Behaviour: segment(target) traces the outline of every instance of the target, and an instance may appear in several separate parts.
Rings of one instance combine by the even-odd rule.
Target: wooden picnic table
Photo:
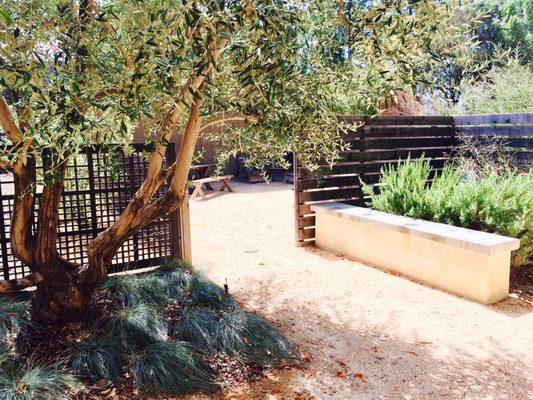
[[[229,193],[234,191],[230,185],[230,181],[233,175],[222,175],[224,176],[209,177],[190,181],[189,185],[195,188],[194,189],[193,192],[189,199],[192,200],[199,196],[205,200],[206,198],[204,191],[202,189],[202,185],[206,185],[206,188],[211,186],[210,183],[213,182],[221,182],[222,184],[220,191],[225,191],[223,190],[227,189]]]
[[[206,163],[200,163],[198,164],[193,164],[190,169],[193,175],[192,180],[195,180],[209,178],[210,174],[216,166],[216,164]],[[205,185],[208,190],[214,190],[210,183],[206,183]]]

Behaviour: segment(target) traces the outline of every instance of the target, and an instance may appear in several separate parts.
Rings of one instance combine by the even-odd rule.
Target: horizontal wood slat
[[[313,228],[309,229],[298,229],[298,239],[302,241],[308,239],[314,239],[315,237],[315,229]]]
[[[391,138],[368,139],[368,138],[351,141],[353,150],[358,149],[366,150],[379,149],[401,149],[410,148],[447,147],[457,144],[457,139],[450,137],[413,138],[398,138],[395,137]]]
[[[454,118],[449,116],[339,116],[339,120],[342,122],[353,124],[381,125],[400,126],[422,125],[429,126],[442,126],[453,125],[454,121]]]
[[[354,140],[362,137],[366,138],[375,137],[392,137],[396,138],[423,137],[453,137],[455,130],[453,126],[442,126],[438,127],[424,126],[400,126],[396,127],[392,126],[377,126],[365,125],[355,130],[350,130],[341,136],[346,140]]]
[[[469,115],[453,116],[453,124],[457,126],[462,125],[472,125],[495,124],[533,124],[533,113],[512,113],[510,114],[479,115]]]
[[[522,126],[518,125],[509,125],[505,126],[473,126],[455,127],[457,135],[478,136],[533,136],[533,125]]]
[[[302,216],[298,217],[298,228],[310,227],[315,225],[315,219],[316,221],[315,215],[311,215],[309,216]]]

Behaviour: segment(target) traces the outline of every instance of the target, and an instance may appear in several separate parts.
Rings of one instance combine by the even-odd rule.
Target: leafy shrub
[[[192,347],[184,342],[162,342],[153,344],[145,348],[143,352],[136,356],[134,367],[134,375],[136,383],[142,390],[155,393],[166,393],[172,395],[198,390],[212,390],[218,387],[214,382],[214,375],[209,365],[200,359],[200,354]]]
[[[364,192],[371,196],[371,205],[374,209],[427,220],[519,238],[521,242],[521,248],[513,254],[512,266],[533,263],[533,172],[523,173],[510,170],[500,174],[492,173],[477,177],[473,176],[466,177],[452,167],[445,167],[440,175],[434,177],[433,181],[428,183],[433,172],[428,161],[421,159],[412,161],[408,159],[395,169],[389,166],[382,170],[380,194],[375,194],[370,186],[363,185]]]
[[[72,351],[72,368],[79,376],[91,379],[95,381],[102,378],[116,383],[123,367],[123,358],[121,342],[119,336],[112,334],[107,334],[102,337],[92,334],[87,340],[75,346]]]
[[[456,111],[457,113],[470,114],[488,114],[522,112],[529,112],[533,111],[533,106],[531,100],[533,97],[533,88],[531,84],[533,80],[533,71],[530,66],[521,65],[518,59],[512,57],[505,65],[493,67],[480,81],[462,83],[460,88],[461,96]]]
[[[73,376],[67,372],[65,368],[59,365],[40,366],[28,361],[24,363],[20,363],[15,361],[6,361],[0,368],[0,399],[13,400],[29,400],[33,399],[48,400],[66,400],[71,398],[70,394],[76,388],[77,383]]]

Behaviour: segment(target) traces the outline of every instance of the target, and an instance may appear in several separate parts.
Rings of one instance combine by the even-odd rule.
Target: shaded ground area
[[[312,248],[298,248],[294,246],[293,201],[291,186],[275,183],[268,186],[263,184],[235,184],[235,194],[212,194],[207,201],[192,201],[191,211],[194,264],[221,286],[227,278],[230,292],[249,307],[266,316],[281,328],[296,344],[303,356],[306,368],[280,374],[272,373],[253,387],[236,387],[225,392],[224,396],[231,398],[404,399],[533,399],[533,311],[527,303],[511,298],[494,306],[487,307],[413,282],[407,279]]]

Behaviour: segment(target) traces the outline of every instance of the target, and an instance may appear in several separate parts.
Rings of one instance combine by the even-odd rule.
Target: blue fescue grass
[[[235,306],[235,302],[232,297],[221,288],[208,280],[200,276],[196,276],[187,287],[186,291],[191,301],[194,306],[202,306],[217,309],[226,308]]]
[[[77,387],[77,381],[62,365],[39,365],[29,361],[22,363],[15,361],[6,361],[0,368],[0,399],[5,400],[66,400],[70,399],[73,392]]]
[[[159,306],[163,305],[171,299],[180,300],[183,296],[183,289],[167,277],[159,274],[149,273],[148,274],[124,276],[114,276],[110,278],[104,283],[103,287],[111,292],[116,294],[119,300],[126,306],[131,306],[140,303],[144,303]]]
[[[140,275],[110,277],[102,288],[111,292],[115,305],[111,314],[100,319],[92,332],[84,341],[73,344],[69,352],[68,367],[79,378],[95,381],[103,379],[118,385],[122,373],[131,372],[138,389],[151,394],[177,395],[194,391],[210,391],[218,388],[215,373],[210,366],[208,360],[214,361],[217,353],[223,353],[247,363],[269,366],[286,365],[294,362],[295,358],[289,344],[282,334],[261,318],[243,311],[230,295],[186,264],[172,262],[154,271]],[[0,342],[0,400],[67,399],[77,383],[62,365],[41,366],[31,361],[14,361],[10,352],[12,341]],[[14,300],[0,299],[0,332],[6,337],[28,324],[28,302]],[[171,321],[170,331],[167,321]]]
[[[248,362],[265,366],[273,366],[293,364],[298,361],[288,341],[283,334],[273,327],[265,320],[257,316],[240,310],[235,311],[224,311],[219,323],[216,335],[217,348],[227,354],[237,356]]]
[[[29,302],[25,300],[12,299],[8,297],[0,297],[0,341],[4,341],[8,340],[10,335],[29,325],[30,325],[29,312]]]
[[[148,345],[167,340],[168,327],[155,310],[147,304],[138,303],[120,309],[113,318],[111,328],[114,333],[119,335],[123,346],[127,348],[142,349]]]
[[[216,334],[220,319],[216,312],[208,309],[190,309],[182,312],[179,320],[172,325],[170,330],[173,338],[192,343],[197,347],[209,354],[213,354],[216,349]]]
[[[196,349],[184,342],[163,342],[153,344],[145,348],[145,350],[136,356],[133,370],[136,383],[141,390],[152,393],[162,393],[174,395],[200,390],[215,390],[218,386],[214,381],[214,374],[209,365],[201,359]]]
[[[265,366],[277,366],[297,363],[297,359],[289,342],[280,331],[273,327],[265,320],[253,314],[247,314],[246,317],[242,335],[245,346],[244,352],[248,361]]]
[[[122,344],[119,336],[113,332],[109,332],[100,337],[93,333],[84,341],[74,346],[71,352],[71,362],[72,368],[78,376],[90,379],[94,381],[101,379],[105,379],[111,382],[116,383],[122,371],[124,362],[124,358],[122,350]]]
[[[297,361],[293,351],[287,339],[276,329],[263,319],[255,315],[247,313],[241,310],[226,310],[219,313],[209,309],[203,309],[185,310],[180,318],[173,326],[171,330],[173,337],[191,343],[210,354],[220,352],[237,357],[247,362],[265,366],[272,366],[293,364]]]

